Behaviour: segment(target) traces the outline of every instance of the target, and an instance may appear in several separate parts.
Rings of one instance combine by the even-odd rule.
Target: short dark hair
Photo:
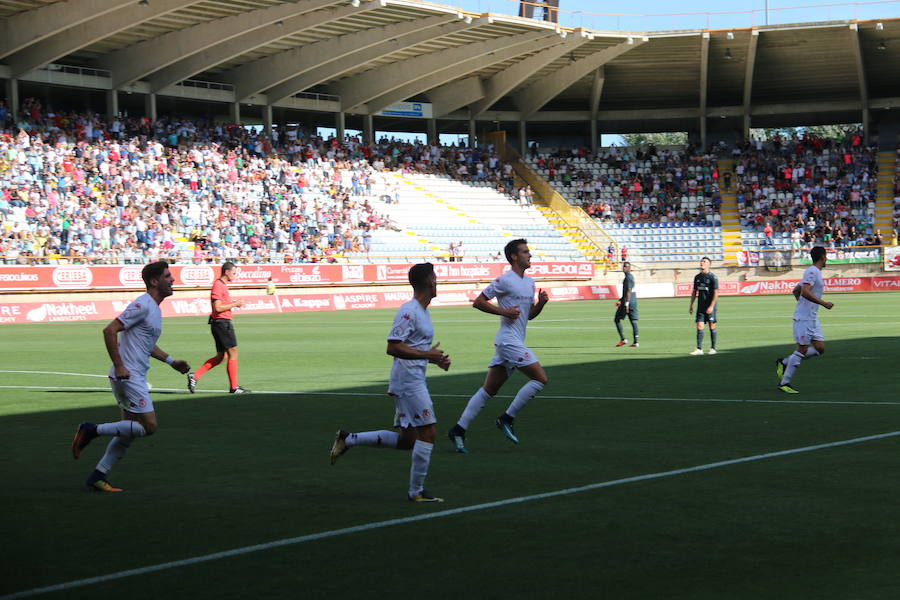
[[[221,275],[224,275],[226,272],[236,268],[236,264],[230,261],[227,261],[222,264],[221,269]]]
[[[705,260],[709,262],[711,262],[710,258],[707,256],[705,256],[701,258],[701,262]]]
[[[814,246],[810,251],[810,255],[811,259],[814,263],[817,262],[827,255],[827,253],[825,248],[821,246]]]
[[[434,273],[434,266],[431,262],[426,262],[413,265],[408,272],[408,279],[414,290],[418,291],[424,289],[428,284],[428,280]]]
[[[506,258],[508,262],[512,262],[512,255],[518,252],[518,246],[522,244],[527,244],[527,240],[522,238],[512,240],[505,245],[504,249],[504,253]]]
[[[628,266],[630,267],[631,265],[632,264],[628,261],[624,261],[622,264],[623,267]]]
[[[162,260],[145,265],[143,268],[141,273],[142,279],[149,289],[151,280],[160,278],[169,266],[169,262]]]

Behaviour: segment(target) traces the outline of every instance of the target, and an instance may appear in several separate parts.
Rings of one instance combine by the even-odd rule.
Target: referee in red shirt
[[[237,274],[235,263],[225,262],[221,269],[221,276],[213,282],[211,293],[211,301],[212,311],[209,318],[209,322],[217,353],[214,357],[207,359],[203,365],[196,371],[187,375],[188,389],[193,394],[196,389],[197,381],[208,371],[226,359],[226,366],[229,383],[230,393],[241,394],[251,392],[238,384],[238,347],[232,321],[231,309],[242,307],[245,303],[241,300],[232,300],[229,293],[228,284],[234,280]]]

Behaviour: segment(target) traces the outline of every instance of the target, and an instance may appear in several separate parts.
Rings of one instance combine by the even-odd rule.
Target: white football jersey
[[[129,371],[132,379],[145,378],[149,367],[149,357],[162,332],[162,317],[160,307],[151,296],[146,293],[130,303],[126,308],[117,318],[125,328],[119,333],[119,352],[124,365]],[[109,376],[115,379],[115,366],[109,369]]]
[[[813,265],[806,269],[800,282],[801,286],[809,283],[812,292],[816,297],[821,298],[824,292],[824,280],[820,269],[817,266]],[[808,300],[801,296],[797,303],[794,314],[794,320],[816,320],[817,316],[819,305]]]
[[[433,325],[428,311],[414,298],[401,305],[397,312],[394,319],[388,341],[400,341],[417,350],[427,351],[432,347],[433,333]],[[403,359],[394,357],[390,378],[389,393],[399,393],[405,387],[412,385],[420,385],[424,383],[428,361],[424,359]]]
[[[519,276],[515,271],[511,270],[497,278],[481,292],[489,300],[496,297],[500,307],[505,309],[517,306],[520,311],[519,317],[514,320],[502,317],[499,329],[495,337],[495,344],[524,344],[529,314],[534,303],[535,287],[534,280],[526,275]]]

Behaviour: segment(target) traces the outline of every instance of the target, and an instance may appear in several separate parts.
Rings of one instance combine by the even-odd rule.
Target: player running
[[[776,359],[776,374],[780,378],[779,389],[786,393],[795,394],[799,392],[791,386],[792,376],[803,360],[812,358],[825,353],[825,340],[818,319],[818,311],[819,305],[830,311],[834,304],[821,299],[824,289],[824,280],[821,272],[827,262],[827,254],[824,247],[816,246],[810,250],[810,256],[814,264],[806,269],[800,282],[794,289],[794,294],[797,299],[797,305],[794,312],[793,334],[797,345],[795,350],[789,357]]]
[[[165,260],[146,265],[142,270],[142,277],[148,291],[129,304],[123,312],[102,330],[106,347],[113,364],[109,371],[110,384],[121,411],[122,420],[98,425],[86,422],[80,424],[71,445],[72,456],[77,460],[86,446],[97,436],[113,436],[103,456],[86,482],[89,489],[102,492],[122,492],[109,483],[106,476],[128,450],[134,439],[153,434],[157,428],[157,420],[149,392],[146,375],[149,368],[149,356],[165,362],[184,375],[190,370],[189,364],[182,360],[176,360],[156,345],[162,331],[162,316],[159,306],[164,299],[172,294],[173,277]]]
[[[538,316],[549,299],[548,294],[541,289],[538,295],[538,302],[534,304],[535,290],[534,280],[524,274],[531,265],[531,253],[525,239],[516,239],[505,245],[504,252],[512,269],[497,278],[474,300],[473,308],[501,317],[499,329],[495,337],[495,354],[489,365],[489,369],[482,387],[472,396],[457,423],[449,430],[448,435],[458,453],[467,453],[465,446],[465,434],[471,423],[492,397],[496,395],[516,368],[530,379],[520,389],[507,409],[494,422],[508,439],[515,443],[520,443],[514,431],[514,420],[520,410],[549,383],[547,375],[533,352],[525,346],[526,328],[528,321]],[[497,306],[489,301],[496,297],[498,301]]]
[[[709,354],[713,355],[717,353],[716,347],[717,343],[717,317],[718,281],[716,275],[710,271],[711,260],[707,257],[703,257],[700,262],[701,272],[695,275],[693,283],[693,288],[690,300],[689,314],[693,313],[695,299],[699,298],[695,319],[696,323],[696,349],[689,354],[694,355],[703,355],[702,345],[704,334],[705,323],[709,323],[711,343]]]
[[[404,450],[413,449],[407,498],[414,502],[443,502],[442,498],[434,497],[423,488],[429,467],[436,432],[433,406],[425,381],[427,364],[432,363],[446,371],[450,366],[450,358],[439,347],[439,343],[432,346],[433,326],[427,308],[436,294],[436,277],[432,263],[421,263],[410,268],[408,277],[414,291],[413,297],[398,309],[388,338],[387,354],[394,357],[388,393],[395,399],[395,428],[400,428],[400,433],[386,430],[352,433],[342,430],[337,431],[330,455],[331,465],[350,448],[357,445]]]

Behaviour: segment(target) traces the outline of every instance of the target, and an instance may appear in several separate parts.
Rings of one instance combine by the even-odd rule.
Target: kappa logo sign
[[[65,266],[54,268],[52,275],[52,280],[57,287],[64,288],[84,288],[89,287],[93,279],[92,271],[89,268],[81,266]]]

